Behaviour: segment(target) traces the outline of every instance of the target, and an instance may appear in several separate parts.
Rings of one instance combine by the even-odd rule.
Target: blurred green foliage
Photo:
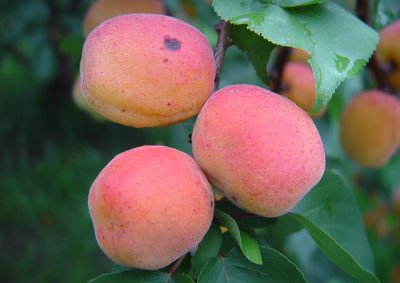
[[[0,186],[1,190],[0,221],[0,282],[84,282],[102,273],[109,272],[113,265],[103,254],[97,246],[87,208],[87,195],[91,182],[108,161],[122,151],[144,144],[166,144],[190,153],[191,147],[187,139],[195,119],[169,127],[158,129],[134,129],[107,122],[97,122],[76,107],[71,98],[72,83],[78,72],[81,49],[84,41],[81,28],[84,14],[92,1],[45,0],[2,0],[0,4],[0,147],[2,151],[0,158]],[[400,225],[390,209],[391,192],[400,185],[400,155],[379,170],[362,170],[347,160],[340,146],[338,133],[340,114],[348,100],[365,86],[373,87],[370,76],[365,72],[355,78],[348,80],[340,87],[329,105],[328,113],[316,122],[323,139],[329,161],[327,166],[341,172],[353,185],[360,207],[366,218],[381,206],[386,211],[373,220],[371,226],[366,219],[367,232],[374,252],[378,277],[384,282],[389,282],[389,275],[394,265],[400,263]],[[346,277],[324,257],[311,241],[304,239],[304,233],[300,232],[287,243],[286,250],[305,271],[310,282],[327,282],[325,278],[333,278],[331,282],[348,282]],[[218,20],[210,8],[203,1],[187,0],[167,0],[171,13],[193,24],[207,36],[212,44],[217,43],[213,26]],[[220,86],[238,83],[248,83],[263,85],[245,55],[235,45],[227,51]],[[198,15],[188,15],[182,4],[193,5]],[[382,5],[378,6],[380,23],[384,22]],[[354,6],[343,0],[338,2],[350,9]]]

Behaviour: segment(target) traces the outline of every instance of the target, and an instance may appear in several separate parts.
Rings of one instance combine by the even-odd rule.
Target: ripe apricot
[[[347,105],[342,115],[341,122],[341,140],[343,148],[349,157],[361,166],[372,168],[384,165],[396,151],[400,144],[400,103],[398,99],[387,93],[377,90],[369,90],[361,93],[355,96]]]
[[[119,15],[137,13],[146,13],[161,14],[165,14],[165,6],[162,0],[96,0],[90,7],[88,11],[85,16],[83,24],[83,28],[85,36],[86,36],[97,26],[106,20]]]
[[[313,74],[310,68],[306,65],[298,63],[292,63],[290,62],[285,65],[282,76],[282,83],[283,89],[281,95],[286,97],[292,101],[306,112],[311,112],[316,99],[315,82]],[[322,114],[326,109],[322,109],[318,114]]]
[[[297,204],[300,200],[321,178],[325,167],[325,158],[323,146],[318,132],[310,116],[289,100],[270,91],[252,85],[234,85],[223,88],[212,95],[200,112],[194,127],[192,138],[193,152],[196,160],[209,178],[227,198],[239,207],[253,213],[268,217],[279,216],[287,212]]]
[[[400,90],[400,54],[399,50],[400,42],[400,20],[397,20],[383,29],[380,33],[380,41],[377,47],[376,53],[378,61],[382,64],[386,64],[389,69],[391,69],[388,75],[388,80],[391,86],[396,90]]]
[[[98,244],[108,257],[119,264],[130,267],[153,270],[161,268],[166,266],[192,249],[200,242],[210,227],[213,215],[214,203],[211,187],[202,171],[190,156],[177,150],[163,146],[143,146],[119,154],[102,170],[91,186],[89,194],[89,210],[91,215]]]
[[[197,114],[205,102],[212,93],[216,68],[212,50],[206,38],[195,28],[179,20],[167,16],[151,14],[132,14],[115,17],[98,26],[88,37],[84,45],[81,63],[81,81],[83,95],[97,112],[114,122],[133,127],[149,127],[164,126],[185,120]]]

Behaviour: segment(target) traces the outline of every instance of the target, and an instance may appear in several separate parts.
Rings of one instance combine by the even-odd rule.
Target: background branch
[[[229,35],[231,27],[231,23],[221,20],[215,27],[216,30],[218,34],[218,39],[214,54],[216,63],[216,74],[215,78],[214,85],[215,90],[218,89],[221,76],[221,74],[225,53],[225,52],[229,45],[231,45],[232,41]]]
[[[270,86],[271,91],[278,93],[282,90],[282,76],[283,70],[289,57],[291,50],[290,48],[286,47],[278,47],[278,48],[275,60],[269,72],[269,76]]]

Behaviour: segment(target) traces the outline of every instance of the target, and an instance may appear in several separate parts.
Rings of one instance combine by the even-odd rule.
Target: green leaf
[[[278,222],[279,218],[268,218],[256,215],[252,215],[247,212],[242,210],[233,204],[225,198],[216,202],[216,208],[225,212],[232,216],[235,220],[240,230],[241,229],[252,229],[266,227]]]
[[[247,28],[273,43],[284,46],[303,49],[312,55],[310,62],[315,77],[317,98],[313,110],[317,112],[328,103],[333,94],[342,81],[349,77],[355,76],[364,66],[369,59],[378,42],[378,34],[372,29],[342,8],[332,2],[304,7],[284,8],[266,1],[256,0],[243,1],[219,0],[214,0],[213,5],[218,15],[223,19],[237,25],[246,24]]]
[[[259,248],[258,244],[255,240],[245,233],[239,230],[239,228],[236,222],[231,216],[220,210],[216,209],[215,212],[215,216],[224,226],[228,228],[229,232],[238,244],[246,258],[252,262],[258,264],[262,264],[262,259]]]
[[[219,227],[213,224],[199,245],[197,251],[192,257],[192,272],[194,277],[196,278],[199,276],[200,272],[208,260],[218,255],[218,253],[221,247],[222,240],[222,236],[220,232]]]
[[[308,231],[324,254],[332,260],[339,267],[360,282],[367,283],[375,283],[380,281],[374,276],[374,270],[372,254],[362,224],[361,216],[354,198],[347,183],[337,174],[327,170],[320,183],[298,204],[290,215],[296,220]]]
[[[173,274],[169,280],[165,283],[194,283],[193,279],[189,276],[189,275],[181,273],[176,273],[178,274]]]
[[[316,4],[320,4],[325,2],[325,0],[272,0],[271,2],[274,4],[276,4],[282,7],[289,7],[306,6]]]
[[[266,247],[261,247],[261,251],[264,261],[263,265],[257,265],[248,261],[237,249],[234,249],[228,253],[226,257],[215,257],[208,261],[206,265],[200,274],[198,281],[200,283],[207,283],[211,282],[216,283],[241,283],[245,282],[258,283],[270,282],[289,283],[302,283],[306,282],[302,273],[290,260],[276,250]]]
[[[111,273],[102,275],[96,278],[89,281],[88,283],[123,283],[127,282],[132,283],[165,283],[168,278],[168,273],[163,273],[159,271],[134,270],[128,270],[130,271],[126,271],[118,273]]]
[[[136,270],[137,269],[116,273],[111,273],[102,275],[96,278],[89,281],[88,283],[194,283],[193,279],[189,275],[185,274],[178,273],[171,276],[167,273],[164,273],[160,271],[156,271]]]
[[[375,13],[374,11],[375,18],[374,20],[375,24],[375,28],[380,29],[381,29],[400,17],[400,4],[398,0],[376,0],[378,1],[374,1],[375,7],[374,6]]]
[[[264,83],[268,83],[267,68],[267,64],[271,53],[275,45],[263,38],[250,31],[243,25],[239,25],[237,26],[232,26],[231,30],[230,35],[234,44],[237,45],[240,50],[244,52],[254,67],[258,76]]]

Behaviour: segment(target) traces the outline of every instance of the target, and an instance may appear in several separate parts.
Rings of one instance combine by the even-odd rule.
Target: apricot
[[[315,82],[313,74],[311,70],[307,65],[296,63],[289,62],[285,65],[282,76],[282,83],[283,89],[281,94],[289,99],[305,111],[309,113],[314,117],[317,116],[321,116],[325,112],[326,108],[323,109],[317,113],[311,113],[314,104],[316,99]]]
[[[388,81],[392,88],[396,90],[400,90],[400,54],[399,50],[400,42],[400,20],[397,20],[383,29],[380,33],[380,41],[378,45],[376,50],[376,54],[378,61],[382,64],[386,65],[390,69],[388,76]]]
[[[119,15],[137,13],[165,14],[166,12],[165,6],[163,0],[96,0],[90,7],[84,18],[83,27],[84,35],[86,36],[97,26],[106,20]]]
[[[87,38],[83,48],[81,64],[81,80],[83,96],[97,112],[114,122],[133,127],[152,127],[169,125],[185,120],[197,114],[205,102],[212,93],[216,68],[212,50],[206,38],[195,28],[179,20],[167,16],[150,14],[133,14],[115,17],[98,26]]]
[[[163,146],[142,146],[119,154],[102,170],[91,186],[89,194],[89,209],[98,243],[105,254],[118,264],[125,266],[149,270],[158,269],[166,266],[192,249],[201,241],[209,228],[213,217],[214,201],[210,185],[202,171],[190,156],[177,150]]]
[[[400,186],[399,186],[392,192],[391,197],[391,208],[395,216],[400,218]]]
[[[94,111],[87,102],[82,96],[80,80],[80,76],[77,76],[74,81],[73,86],[72,93],[72,97],[74,102],[77,107],[85,112],[96,121],[105,121],[105,119]]]
[[[374,168],[382,166],[386,163],[399,147],[400,143],[400,103],[397,98],[389,94],[379,90],[369,90],[361,93],[355,96],[346,106],[341,119],[341,142],[344,150],[352,160],[361,166],[369,168]]]
[[[293,48],[292,47],[289,57],[289,61],[298,63],[307,64],[308,64],[308,60],[310,57],[310,55],[305,51],[301,49]]]
[[[259,215],[269,217],[274,217],[282,215],[294,207],[311,188],[318,183],[324,171],[325,165],[325,155],[320,136],[310,116],[289,100],[270,91],[251,85],[234,85],[223,88],[212,95],[200,112],[194,127],[192,138],[193,150],[196,161],[205,172],[211,182],[231,201],[240,208]]]

